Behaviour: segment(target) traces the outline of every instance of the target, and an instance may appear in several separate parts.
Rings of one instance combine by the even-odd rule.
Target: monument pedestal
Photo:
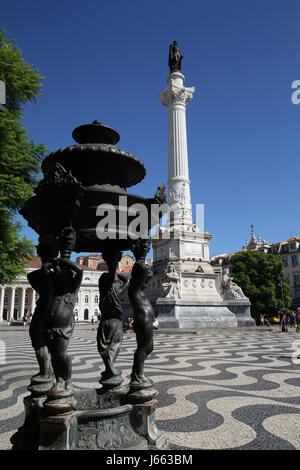
[[[220,328],[234,327],[238,326],[238,321],[236,315],[228,309],[228,307],[221,302],[189,301],[158,298],[156,304],[156,311],[158,316],[160,328]]]
[[[242,300],[244,299],[236,299],[238,300],[234,300],[224,301],[224,305],[227,305],[228,309],[236,315],[238,326],[256,326],[256,324],[254,320],[251,315],[250,308],[251,303],[248,299]]]
[[[12,436],[13,450],[132,450],[167,449],[169,442],[167,437],[157,430],[155,423],[155,411],[158,405],[157,400],[152,400],[145,403],[137,404],[128,403],[127,390],[125,386],[118,389],[109,390],[99,389],[91,389],[75,391],[74,396],[77,402],[75,410],[55,416],[47,416],[43,406],[46,397],[36,399],[31,396],[25,397],[24,402],[27,417],[23,426]]]
[[[216,328],[241,327],[255,326],[255,322],[251,316],[250,311],[250,301],[244,301],[212,302],[190,301],[185,301],[162,298],[158,298],[155,305],[155,309],[159,320],[159,328]]]
[[[154,259],[153,269],[154,275],[147,294],[151,300],[161,328],[224,328],[242,326],[256,326],[250,312],[250,303],[239,288],[229,278],[226,282],[221,270],[212,266],[209,261],[209,242],[211,235],[206,232],[201,233],[195,225],[187,227],[181,233],[179,229],[167,227],[160,228],[160,236],[152,240]]]

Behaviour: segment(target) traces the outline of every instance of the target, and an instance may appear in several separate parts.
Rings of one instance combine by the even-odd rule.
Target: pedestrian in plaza
[[[291,328],[294,328],[295,327],[296,315],[294,311],[292,311],[289,317],[290,317],[290,322]]]
[[[281,323],[281,332],[288,332],[287,323],[287,316],[284,310],[282,308]]]
[[[133,317],[128,317],[127,321],[125,322],[124,329],[126,331],[131,330],[133,327]]]
[[[298,307],[295,312],[295,316],[296,330],[298,333],[300,330],[300,308]]]
[[[23,322],[24,330],[26,329],[28,321],[28,316],[26,312],[23,317]]]
[[[266,318],[264,318],[264,324],[267,326],[271,326],[271,325],[268,319]]]
[[[282,331],[282,326],[283,318],[284,310],[281,308],[279,311],[279,329],[281,333]]]
[[[153,329],[155,329],[155,330],[159,328],[159,323],[157,318],[155,316],[154,318],[153,325]]]

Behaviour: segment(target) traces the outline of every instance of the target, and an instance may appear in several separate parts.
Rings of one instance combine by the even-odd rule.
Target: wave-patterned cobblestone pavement
[[[157,428],[168,435],[173,449],[300,449],[300,366],[291,359],[295,356],[295,341],[300,342],[300,336],[293,330],[286,334],[279,333],[277,329],[258,328],[246,330],[215,330],[211,332],[203,331],[196,334],[155,332],[155,350],[146,361],[145,374],[153,380],[158,391],[159,406],[156,415]],[[10,437],[24,421],[23,399],[28,393],[29,378],[37,371],[37,365],[28,332],[19,327],[0,326],[0,340],[5,343],[6,362],[0,365],[0,449],[11,449]],[[72,378],[74,389],[98,388],[102,363],[96,347],[96,327],[90,326],[77,326],[68,351],[72,355],[73,371]],[[123,346],[116,364],[123,371],[124,383],[128,383],[136,344],[134,333],[124,334]]]

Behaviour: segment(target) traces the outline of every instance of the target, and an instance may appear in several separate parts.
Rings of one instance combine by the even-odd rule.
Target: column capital
[[[174,105],[178,104],[185,106],[188,101],[192,99],[195,91],[195,87],[184,87],[183,82],[185,77],[179,72],[174,72],[167,77],[168,87],[161,93],[158,96],[160,100],[161,104],[168,106],[173,104]]]

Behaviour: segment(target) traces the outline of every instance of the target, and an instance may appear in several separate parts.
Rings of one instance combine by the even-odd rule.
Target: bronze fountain
[[[160,186],[152,199],[128,193],[126,189],[141,181],[146,175],[144,164],[136,157],[116,147],[120,137],[116,130],[95,122],[77,127],[72,134],[76,144],[51,153],[42,163],[43,178],[37,187],[34,196],[25,203],[21,213],[28,223],[39,235],[38,254],[41,258],[42,267],[28,275],[28,280],[39,296],[30,329],[30,335],[40,371],[32,377],[28,388],[30,395],[24,398],[25,412],[25,422],[11,438],[13,449],[65,449],[164,449],[168,447],[168,439],[155,427],[156,392],[153,382],[144,375],[144,362],[153,349],[153,308],[144,291],[153,273],[145,261],[150,246],[149,231],[159,220],[151,218],[151,205],[156,204],[160,205],[166,202],[164,185]],[[74,308],[83,273],[81,266],[70,260],[72,252],[90,252],[101,253],[108,266],[108,272],[102,274],[99,281],[100,307],[102,313],[96,337],[98,350],[104,364],[100,379],[100,388],[84,390],[74,390],[72,384],[72,362],[67,349],[74,330]],[[123,385],[122,373],[114,366],[122,344],[123,324],[121,299],[127,293],[133,310],[134,326],[137,342],[129,385]],[[130,280],[115,272],[123,250],[131,250],[136,259]],[[136,207],[144,209],[147,219],[144,225],[134,223],[137,212]],[[113,218],[107,218],[109,212]]]

